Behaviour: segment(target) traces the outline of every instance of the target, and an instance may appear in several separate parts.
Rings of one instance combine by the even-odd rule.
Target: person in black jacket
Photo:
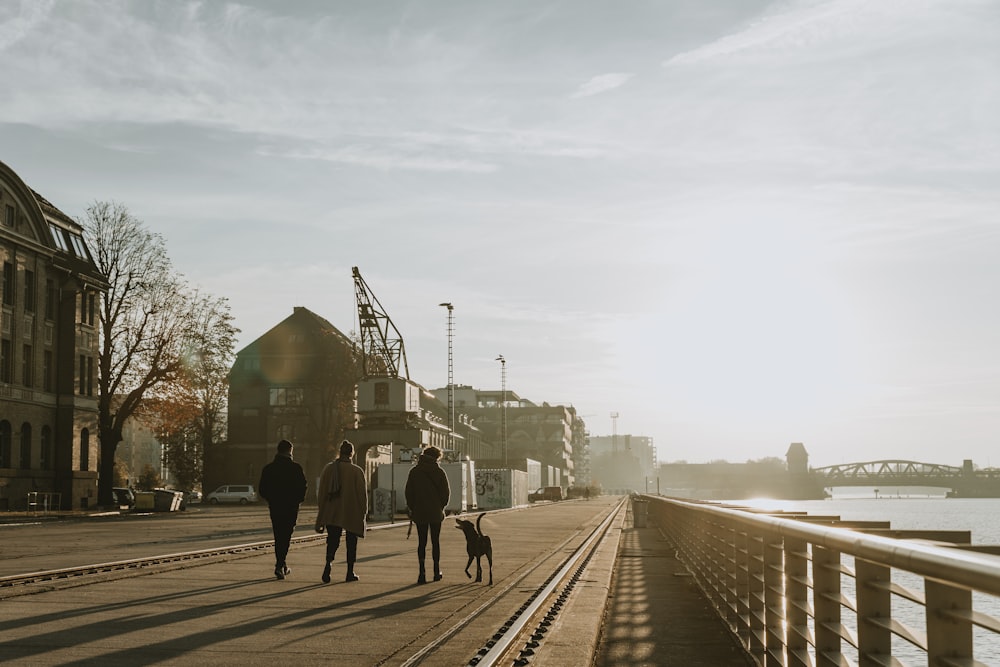
[[[258,487],[259,493],[268,503],[275,545],[275,576],[280,580],[290,573],[286,560],[300,505],[306,497],[307,482],[301,466],[292,459],[293,444],[286,440],[281,440],[277,445],[277,452],[272,462],[263,467]]]
[[[432,542],[433,580],[438,582],[443,576],[440,570],[440,536],[441,526],[445,516],[445,509],[450,499],[450,488],[446,472],[437,464],[442,452],[437,448],[429,445],[421,454],[416,465],[410,470],[405,487],[405,498],[411,520],[416,524],[418,535],[418,544],[417,551],[419,567],[418,585],[426,583],[425,558],[428,532]]]

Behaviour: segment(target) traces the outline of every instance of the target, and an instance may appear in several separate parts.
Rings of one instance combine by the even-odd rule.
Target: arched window
[[[50,470],[52,466],[52,456],[51,429],[48,425],[42,426],[40,441],[40,450],[39,465],[42,470]]]
[[[11,468],[11,449],[12,431],[11,424],[3,419],[0,423],[0,468]]]
[[[19,465],[19,469],[30,469],[31,465],[32,431],[30,423],[26,422],[22,424],[21,431],[20,456]]]
[[[81,430],[80,439],[80,470],[85,471],[89,469],[89,430],[85,428]]]

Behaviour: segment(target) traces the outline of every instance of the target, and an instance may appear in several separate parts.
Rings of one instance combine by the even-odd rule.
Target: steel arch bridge
[[[963,475],[963,467],[903,460],[880,460],[874,461],[833,465],[812,469],[813,474],[821,477],[825,486],[867,486],[876,485],[899,486],[953,486]]]

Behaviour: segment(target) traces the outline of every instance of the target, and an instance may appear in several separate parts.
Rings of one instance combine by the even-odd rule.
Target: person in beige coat
[[[340,545],[342,533],[346,531],[347,563],[346,583],[359,580],[354,568],[356,560],[358,539],[365,536],[368,499],[364,471],[352,463],[354,445],[345,439],[340,446],[340,457],[324,466],[317,493],[319,505],[315,525],[316,533],[327,532],[326,561],[322,576],[323,583],[330,583],[331,564]]]

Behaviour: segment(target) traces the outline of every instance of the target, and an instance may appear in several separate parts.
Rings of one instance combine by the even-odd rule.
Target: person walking
[[[290,573],[286,560],[300,505],[306,497],[307,482],[301,466],[292,459],[293,446],[290,441],[282,439],[277,445],[277,452],[273,461],[263,467],[258,487],[259,495],[268,502],[275,547],[275,577],[280,580]]]
[[[425,568],[426,547],[429,533],[432,547],[433,575],[434,581],[440,581],[443,575],[440,569],[440,533],[445,514],[444,508],[448,505],[450,498],[450,488],[446,473],[437,462],[442,453],[437,447],[429,446],[421,454],[416,465],[410,470],[405,487],[405,499],[411,520],[416,524],[418,535],[417,551],[419,567],[418,585],[427,583]]]
[[[358,539],[365,537],[368,500],[364,470],[351,462],[355,452],[354,446],[349,440],[341,442],[339,457],[325,466],[322,472],[318,492],[319,505],[315,525],[316,533],[327,532],[326,561],[321,579],[325,584],[330,582],[331,564],[340,545],[342,533],[346,531],[347,565],[346,582],[358,581],[359,577],[355,571]]]

